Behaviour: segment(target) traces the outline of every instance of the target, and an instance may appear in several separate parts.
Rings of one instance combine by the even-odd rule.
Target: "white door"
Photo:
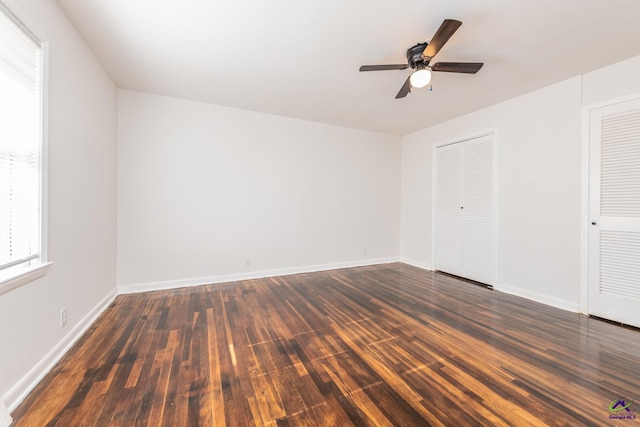
[[[494,175],[495,171],[494,162],[494,152],[493,135],[466,141],[463,146],[463,180],[462,227],[462,276],[482,283],[493,284],[494,259],[495,255],[494,229]]]
[[[590,209],[588,310],[590,314],[640,327],[640,99],[595,109],[590,112],[590,171],[589,204]]]
[[[435,261],[436,270],[456,275],[463,276],[461,263],[462,247],[462,144],[458,143],[436,148],[436,228],[435,238],[436,242]]]
[[[495,264],[495,232],[494,228],[495,204],[495,152],[493,134],[436,148],[436,269],[487,284],[493,284]]]

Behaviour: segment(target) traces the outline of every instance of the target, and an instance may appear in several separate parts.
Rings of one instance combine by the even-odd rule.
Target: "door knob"
[[[593,225],[597,225],[597,224],[594,220],[591,224]]]

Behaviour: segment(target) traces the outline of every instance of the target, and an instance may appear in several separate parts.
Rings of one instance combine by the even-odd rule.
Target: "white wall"
[[[204,283],[344,265],[364,264],[397,258],[399,252],[400,202],[400,137],[344,128],[124,90],[119,90],[118,177],[118,285],[126,291]],[[244,266],[250,257],[251,267]]]
[[[582,104],[586,106],[607,101],[634,94],[640,94],[640,55],[585,74],[583,80],[583,89]]]
[[[115,293],[116,207],[116,180],[117,92],[112,82],[53,0],[19,0],[18,4],[48,38],[50,42],[49,95],[49,112],[48,239],[49,259],[55,263],[46,276],[0,296],[0,394],[12,410],[51,364]],[[60,309],[68,307],[68,322],[65,328],[59,327]]]
[[[580,276],[581,142],[581,78],[577,77],[543,89],[403,137],[402,150],[402,259],[427,266],[433,266],[432,241],[432,196],[433,144],[450,141],[494,129],[498,129],[499,177],[499,259],[497,288],[561,307],[578,310]]]

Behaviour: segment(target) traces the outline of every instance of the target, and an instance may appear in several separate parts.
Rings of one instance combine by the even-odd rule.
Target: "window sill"
[[[8,277],[0,278],[0,295],[4,294],[10,291],[26,284],[45,275],[53,264],[52,262],[48,262],[32,267],[26,268],[18,273]]]

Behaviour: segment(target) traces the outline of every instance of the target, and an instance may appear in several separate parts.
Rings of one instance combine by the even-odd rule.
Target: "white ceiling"
[[[403,135],[632,56],[640,55],[640,0],[400,0],[226,0],[57,0],[106,68],[118,87],[314,121]],[[429,40],[445,18],[459,19],[464,23],[433,61],[483,61],[486,66],[476,75],[434,73],[432,91],[417,88],[404,99],[393,99],[411,70],[358,73],[361,64],[406,63],[405,50],[416,43]]]

